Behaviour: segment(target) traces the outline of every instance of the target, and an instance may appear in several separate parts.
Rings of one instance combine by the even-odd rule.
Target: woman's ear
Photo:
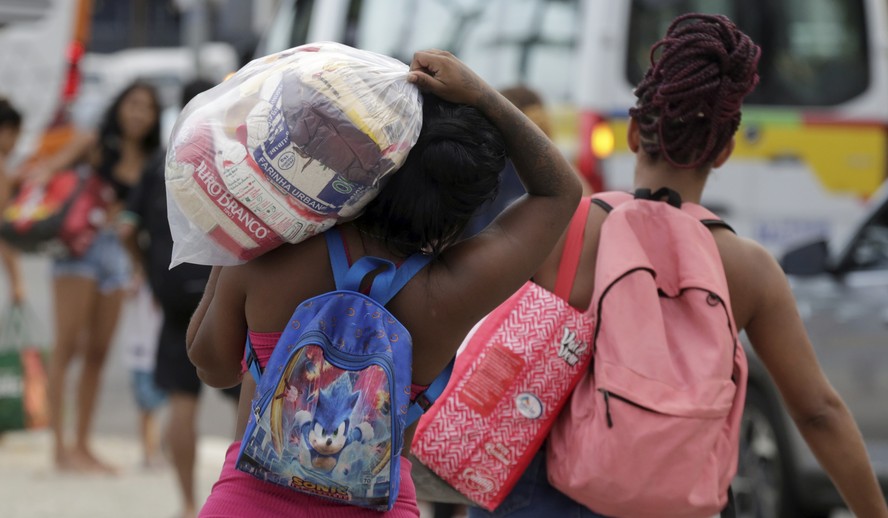
[[[736,139],[732,138],[728,143],[717,156],[713,164],[713,168],[718,168],[724,164],[730,157],[734,149],[735,145],[735,140]]]
[[[640,135],[638,126],[636,121],[634,117],[630,117],[627,131],[627,135],[628,147],[632,152],[637,154],[640,147]]]

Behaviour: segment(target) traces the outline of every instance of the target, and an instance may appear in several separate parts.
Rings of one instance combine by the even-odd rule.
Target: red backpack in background
[[[551,430],[547,450],[548,477],[554,487],[598,513],[614,516],[651,517],[706,517],[716,515],[727,505],[729,487],[737,468],[740,421],[745,398],[747,371],[746,355],[737,337],[724,269],[709,226],[728,226],[700,205],[682,202],[676,192],[663,189],[654,193],[642,189],[634,196],[623,192],[596,195],[592,201],[609,212],[602,225],[596,265],[594,290],[591,307],[596,324],[592,347],[592,365]]]
[[[48,252],[61,255],[82,256],[92,243],[107,218],[107,205],[114,196],[113,189],[87,168],[79,168],[59,172],[45,184],[26,182],[3,213],[0,223],[0,237],[21,251],[28,253]]]

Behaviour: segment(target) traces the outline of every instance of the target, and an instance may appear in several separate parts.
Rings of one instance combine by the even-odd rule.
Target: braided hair
[[[718,155],[730,141],[740,124],[742,101],[758,83],[757,65],[761,54],[760,48],[730,20],[722,15],[706,15],[693,13],[677,17],[668,28],[665,36],[651,48],[651,65],[634,92],[638,100],[629,113],[638,123],[642,148],[653,158],[661,157],[676,168],[695,169],[714,162]]]

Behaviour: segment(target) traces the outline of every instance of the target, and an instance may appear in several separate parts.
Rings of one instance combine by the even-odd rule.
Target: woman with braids
[[[734,147],[734,135],[740,123],[742,101],[758,83],[757,66],[761,50],[729,20],[722,16],[688,14],[675,19],[664,38],[652,47],[652,65],[636,89],[637,103],[630,111],[628,144],[636,155],[635,188],[656,191],[665,187],[678,193],[684,202],[699,203],[710,172],[727,162]],[[850,413],[821,370],[796,307],[790,287],[778,263],[762,246],[721,227],[712,227],[712,233],[724,267],[736,327],[745,330],[755,350],[772,377],[798,429],[857,517],[888,517],[888,510],[872,469],[859,431]],[[489,516],[530,517],[545,516],[602,517],[567,497],[548,484],[545,454],[539,453],[504,503],[493,514],[474,508],[469,515],[474,518]],[[600,229],[607,213],[593,206],[588,216],[580,265],[568,303],[582,311],[589,307],[593,289]],[[533,279],[553,292],[563,243],[558,245]],[[732,515],[732,509],[726,509],[723,515]]]
[[[413,342],[412,379],[415,386],[429,385],[444,368],[474,324],[519,288],[546,258],[573,214],[581,194],[580,183],[555,145],[517,108],[449,53],[438,51],[416,52],[407,78],[424,92],[422,130],[406,161],[357,220],[337,227],[351,262],[368,255],[398,263],[415,254],[431,254],[433,258],[386,306],[409,331]],[[325,234],[294,245],[285,245],[240,266],[213,268],[203,298],[188,327],[187,350],[202,380],[214,387],[229,387],[243,381],[236,436],[243,436],[256,384],[242,371],[245,339],[248,333],[263,368],[296,307],[304,300],[335,289]],[[234,468],[240,441],[230,446],[221,475],[200,515],[206,517],[273,516],[310,517],[383,516],[378,512],[329,501],[268,484]],[[475,210],[496,194],[498,176],[508,153],[528,191],[478,235],[461,241],[462,232]],[[388,517],[419,517],[408,458],[401,457],[400,495]],[[405,432],[404,445],[411,444],[414,426]]]

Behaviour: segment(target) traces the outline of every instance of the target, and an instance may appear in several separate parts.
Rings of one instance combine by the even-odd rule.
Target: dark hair
[[[404,256],[419,252],[436,255],[459,239],[465,227],[478,208],[485,202],[495,197],[499,182],[499,172],[505,167],[505,148],[502,135],[479,111],[471,107],[449,103],[429,94],[423,94],[423,123],[419,138],[402,167],[394,173],[376,198],[368,204],[363,214],[355,223],[359,230],[384,241],[389,249]]]
[[[638,124],[643,149],[654,158],[661,156],[672,165],[681,168],[697,168],[713,162],[735,134],[741,119],[740,110],[744,97],[752,91],[758,82],[757,66],[761,51],[755,43],[725,16],[691,13],[676,18],[669,27],[665,36],[651,48],[651,66],[635,90],[638,102],[629,112]]]
[[[112,177],[111,171],[120,158],[120,143],[122,136],[122,129],[119,122],[119,109],[124,99],[133,91],[141,89],[149,93],[152,98],[156,111],[156,119],[154,124],[143,138],[141,144],[142,149],[148,157],[160,147],[160,103],[156,89],[149,83],[140,80],[136,80],[120,92],[105,112],[99,128],[99,142],[101,153],[99,172],[107,177]]]
[[[195,97],[199,94],[216,86],[216,83],[213,82],[206,79],[198,78],[190,81],[183,86],[180,107],[183,108]]]
[[[20,112],[5,98],[0,98],[0,127],[10,127],[19,128],[22,123],[22,117]]]

